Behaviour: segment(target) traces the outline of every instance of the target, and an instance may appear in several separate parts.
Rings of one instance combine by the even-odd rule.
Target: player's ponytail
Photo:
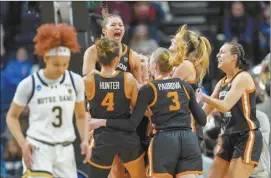
[[[185,41],[184,42],[183,37],[185,33],[187,26],[188,25],[183,25],[178,32],[176,43],[176,53],[174,57],[175,58],[171,58],[171,62],[170,62],[172,66],[179,66],[184,61],[186,52],[187,50],[187,45]]]
[[[101,3],[101,7],[102,11],[101,9],[103,21],[102,22],[102,27],[105,28],[107,24],[108,23],[110,18],[115,17],[117,17],[121,19],[122,20],[120,16],[115,14],[110,14],[109,11],[107,4],[107,3],[106,1],[102,1]]]
[[[110,40],[109,39],[105,37],[101,37],[101,38],[95,41],[95,43],[97,51],[98,61],[102,64],[100,65],[108,66],[112,65],[112,61],[117,57],[120,55],[120,49],[118,43],[116,41]]]
[[[178,38],[182,38],[184,42],[185,41],[187,46],[185,56],[188,60],[192,62],[195,67],[196,71],[196,78],[197,84],[203,83],[201,82],[206,74],[206,73],[209,66],[209,57],[211,53],[211,46],[207,38],[200,36],[193,31],[189,30],[186,30],[183,35]]]

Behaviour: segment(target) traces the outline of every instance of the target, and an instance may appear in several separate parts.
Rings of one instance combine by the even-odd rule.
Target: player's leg
[[[243,162],[241,157],[238,158],[231,161],[228,173],[228,176],[231,178],[240,178],[240,177],[244,178],[248,178],[250,176],[254,169],[254,165],[252,164],[248,164]]]
[[[176,178],[196,178],[196,175],[200,175],[204,172],[202,172],[203,169],[201,152],[200,147],[198,143],[198,139],[197,134],[189,130],[183,130],[179,132],[178,138],[180,143],[181,143],[180,156],[178,157],[178,161],[176,165],[175,172]]]
[[[88,178],[107,178],[110,172],[111,168],[108,168],[95,166],[91,164],[89,166]]]
[[[72,178],[77,177],[77,172],[75,158],[74,152],[74,148],[72,144],[71,144],[67,146],[57,145],[56,148],[57,153],[56,156],[56,161],[53,167],[53,176],[55,177],[59,177]]]
[[[221,137],[220,135],[217,141],[218,142],[217,144],[215,153],[216,155],[214,159],[213,163],[208,173],[208,178],[227,178],[228,171],[233,152],[234,152],[233,148],[231,145],[230,138],[232,138],[228,135],[222,135]]]
[[[109,174],[112,167],[114,157],[115,153],[115,149],[105,144],[103,144],[103,141],[99,140],[95,140],[95,145],[92,149],[92,153],[91,158],[88,162],[89,163],[89,167],[88,178],[107,178]]]
[[[109,178],[125,178],[125,168],[123,164],[118,155],[115,155],[111,170]]]
[[[126,133],[126,134],[122,136],[122,141],[120,144],[119,153],[118,153],[120,158],[124,164],[125,167],[129,173],[131,178],[144,178],[146,177],[146,173],[145,166],[144,157],[145,153],[141,145],[140,140],[136,132],[132,133]]]
[[[146,176],[146,172],[144,158],[145,153],[142,153],[138,158],[134,160],[124,164],[125,168],[127,169],[129,173],[131,178],[145,178]]]
[[[229,171],[229,177],[232,178],[237,178],[241,177],[248,178],[252,173],[254,169],[258,164],[258,162],[260,158],[261,153],[263,144],[262,139],[262,135],[260,131],[258,130],[246,132],[239,136],[239,142],[236,143],[235,148],[233,155],[233,159],[231,161]]]
[[[32,165],[30,169],[27,169],[23,160],[23,178],[52,178],[52,159],[50,158],[53,158],[55,154],[55,150],[54,147],[47,145],[44,144],[30,138],[27,138],[31,145],[33,145],[32,160]]]

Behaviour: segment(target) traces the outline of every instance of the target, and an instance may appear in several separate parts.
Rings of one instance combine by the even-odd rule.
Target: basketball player
[[[89,110],[92,117],[99,118],[105,118],[109,120],[120,119],[128,119],[130,115],[130,105],[134,106],[137,98],[137,86],[136,81],[132,74],[115,70],[119,62],[119,46],[117,42],[104,37],[95,42],[98,58],[98,60],[102,67],[100,73],[96,74],[91,74],[84,77],[87,98],[89,102]],[[90,162],[89,178],[106,178],[109,174],[115,155],[118,155],[124,164],[125,167],[130,174],[131,178],[145,178],[144,150],[141,146],[140,140],[136,132],[128,132],[104,127],[94,131],[94,146],[92,149],[92,154]]]
[[[223,121],[225,122],[223,134],[221,137],[221,143],[218,144],[219,148],[211,168],[208,175],[209,178],[223,178],[228,175],[229,178],[248,178],[259,161],[262,149],[262,135],[259,129],[260,126],[256,114],[255,85],[252,77],[247,71],[250,62],[244,57],[245,53],[243,47],[236,43],[230,42],[223,45],[217,55],[218,61],[218,68],[225,72],[226,76],[218,82],[211,97],[203,94],[199,89],[197,93],[198,98],[206,103],[203,107],[204,111],[208,115],[215,109],[219,110],[223,117]]]
[[[169,76],[173,66],[177,66],[181,63],[183,59],[179,58],[172,59],[170,52],[166,49],[162,48],[158,48],[151,56],[150,67],[151,73],[155,76],[155,80],[144,86],[140,89],[136,105],[134,110],[130,119],[124,120],[119,119],[113,120],[109,120],[93,119],[90,124],[91,130],[102,126],[106,126],[110,128],[133,131],[139,123],[147,107],[151,109],[153,115],[151,118],[154,125],[155,133],[149,148],[149,176],[156,178],[171,178],[174,176],[177,178],[195,178],[197,174],[202,174],[202,160],[201,153],[196,134],[192,132],[190,124],[190,110],[199,124],[204,125],[206,124],[206,116],[203,110],[197,103],[193,89],[190,85],[178,78],[170,78]]]
[[[113,40],[117,42],[119,46],[121,53],[119,63],[116,67],[116,69],[124,72],[128,72],[132,73],[134,77],[137,81],[138,85],[143,84],[141,74],[142,76],[141,67],[141,63],[139,55],[128,46],[122,43],[122,39],[124,35],[125,31],[124,25],[122,20],[120,16],[112,14],[109,14],[108,9],[105,4],[102,8],[102,14],[103,18],[102,27],[102,31],[103,35],[107,37],[109,40]],[[84,76],[92,72],[95,68],[99,70],[100,68],[98,61],[97,49],[95,43],[85,51],[82,72]],[[111,170],[112,174],[112,178],[123,178],[125,173],[125,169],[124,168],[118,157],[115,158],[113,166]],[[142,141],[144,141],[146,134],[146,128],[148,123],[147,120],[142,120],[142,122],[138,128],[138,133]]]
[[[121,53],[120,60],[119,64],[116,67],[116,69],[124,72],[128,72],[132,73],[138,82],[142,84],[141,73],[141,63],[139,55],[128,46],[122,43],[122,39],[124,35],[125,31],[124,27],[123,22],[120,16],[108,13],[108,9],[107,7],[103,7],[102,12],[103,18],[102,27],[102,31],[103,35],[107,37],[109,40],[113,40],[117,42],[119,46]],[[94,44],[85,51],[84,57],[84,61],[83,65],[82,72],[84,76],[88,74],[93,70],[94,70],[96,65],[98,61],[97,49],[95,44]]]
[[[72,143],[75,139],[73,120],[73,113],[75,110],[77,125],[81,139],[81,153],[86,155],[84,162],[86,163],[90,156],[89,154],[87,134],[87,120],[85,116],[84,97],[84,86],[82,78],[78,75],[67,70],[69,64],[71,53],[75,53],[79,51],[79,46],[77,42],[77,35],[75,29],[65,24],[44,24],[38,28],[34,41],[36,42],[35,49],[36,54],[43,57],[46,67],[25,79],[19,84],[12,103],[7,115],[7,124],[10,131],[17,141],[22,149],[23,155],[24,177],[58,177],[73,178],[77,177],[74,150]],[[25,138],[21,130],[18,118],[27,104],[30,110],[29,125]]]
[[[178,33],[174,37],[171,41],[172,41],[171,45],[169,49],[177,58],[179,49],[183,47],[183,43],[185,43],[187,52],[185,55],[185,61],[175,68],[173,70],[172,76],[177,77],[181,79],[190,83],[194,90],[195,91],[201,83],[206,73],[207,69],[209,65],[209,59],[211,51],[211,46],[207,38],[200,36],[193,31],[185,29],[188,27],[185,25],[183,25]],[[197,124],[192,117],[191,122],[192,130],[197,133],[199,140],[200,146],[203,139],[203,132],[202,127]],[[185,31],[183,34],[179,32]]]

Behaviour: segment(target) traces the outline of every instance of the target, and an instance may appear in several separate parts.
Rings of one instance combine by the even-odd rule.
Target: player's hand
[[[198,103],[202,102],[203,100],[203,96],[204,98],[202,90],[199,88],[196,90],[196,99]]]
[[[85,155],[85,159],[83,161],[84,164],[86,164],[90,158],[91,155],[88,142],[89,141],[85,140],[81,142],[80,146],[81,150],[81,154],[84,155]]]
[[[147,109],[145,112],[145,116],[147,117],[151,117],[153,115],[152,111],[148,108]]]
[[[34,146],[32,145],[27,141],[26,140],[22,148],[23,158],[23,160],[27,168],[31,168],[32,164],[32,154]]]
[[[93,118],[89,120],[88,121],[89,127],[89,131],[91,131],[101,127],[106,126],[106,120],[104,119],[97,119]]]

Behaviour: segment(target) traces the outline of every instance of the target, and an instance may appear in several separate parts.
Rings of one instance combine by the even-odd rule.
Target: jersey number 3
[[[114,109],[114,93],[112,92],[108,92],[104,98],[101,104],[102,106],[107,107],[107,111],[113,111]]]
[[[169,108],[170,111],[175,111],[180,109],[181,107],[179,100],[179,97],[177,92],[168,92],[167,97],[172,99],[172,101],[174,104],[175,105],[170,105]]]
[[[61,127],[62,123],[62,108],[58,106],[56,106],[52,108],[52,112],[55,113],[56,113],[54,121],[52,123],[53,126],[57,128],[60,127]]]

